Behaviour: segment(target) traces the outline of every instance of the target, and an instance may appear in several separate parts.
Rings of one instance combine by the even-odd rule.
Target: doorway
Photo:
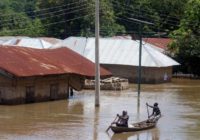
[[[50,100],[54,100],[57,99],[59,87],[58,88],[58,84],[51,84],[50,87]]]
[[[25,102],[27,103],[31,103],[35,102],[35,90],[34,86],[26,86],[26,93]]]

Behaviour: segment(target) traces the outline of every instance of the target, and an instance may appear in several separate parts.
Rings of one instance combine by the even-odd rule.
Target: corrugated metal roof
[[[152,44],[148,43],[144,41],[142,42],[145,42],[146,45],[150,46],[154,49],[162,53],[165,53],[165,49],[159,47]]]
[[[40,38],[11,38],[13,39],[9,39],[8,41],[2,43],[2,45],[13,45],[26,47],[31,48],[42,49],[52,47],[50,46],[54,45]]]
[[[0,40],[0,44],[4,43],[5,41],[4,40]]]
[[[29,38],[30,37],[22,36],[1,36],[0,39],[0,44],[3,45],[15,45],[18,40],[25,38]]]
[[[0,40],[7,41],[15,38],[19,39],[24,38],[30,38],[26,36],[0,36]]]
[[[60,42],[61,41],[63,40],[51,37],[40,37],[34,38],[23,36],[0,36],[0,44],[5,45],[17,45],[21,46],[19,45],[26,47],[37,48],[39,49],[48,48],[52,45]]]
[[[0,69],[2,69],[10,73],[19,77],[33,76],[40,75],[62,74],[71,73],[87,76],[94,76],[95,70],[95,68],[94,63],[86,59],[80,55],[79,55],[73,51],[67,48],[60,48],[51,50],[47,49],[36,49],[20,47],[8,46],[0,46]],[[102,68],[99,70],[101,71],[101,75],[110,75],[110,72]]]
[[[38,38],[43,40],[52,44],[55,44],[61,42],[63,40],[59,39],[50,37],[38,37]]]
[[[100,53],[100,63],[103,64],[110,64],[125,65],[138,66],[139,64],[139,41],[137,41],[126,39],[121,39],[101,38],[100,41],[100,45],[99,49]],[[87,39],[83,37],[69,37],[62,42],[55,45],[51,48],[56,48],[60,46],[65,46],[71,49],[87,58],[92,61],[95,62],[95,39],[93,38],[89,38]],[[175,65],[179,65],[179,63],[178,63],[169,57],[154,49],[149,45],[143,43],[142,52],[142,66],[149,67],[166,67]]]

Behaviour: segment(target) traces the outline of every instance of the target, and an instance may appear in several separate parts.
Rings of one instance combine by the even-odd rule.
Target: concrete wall
[[[172,77],[172,67],[163,67],[159,68],[155,67],[142,67],[141,72],[141,82],[144,83],[154,84],[157,83],[163,83],[170,82]],[[117,76],[119,77],[126,78],[132,83],[137,83],[138,81],[138,67],[133,66],[119,65],[114,65],[102,64],[104,65],[100,65],[103,67],[111,72],[112,72],[113,76]]]
[[[48,101],[50,100],[67,99],[69,95],[69,86],[73,87],[75,89],[81,90],[83,83],[84,82],[81,83],[82,79],[80,76],[74,75],[69,75],[71,76],[65,75],[45,76],[31,77],[23,78],[11,79],[4,77],[0,75],[0,104],[19,104],[35,102]],[[32,98],[27,93],[27,87],[33,89],[34,93]],[[56,92],[53,92],[49,90],[54,88]],[[54,93],[53,95],[52,97],[52,93]]]

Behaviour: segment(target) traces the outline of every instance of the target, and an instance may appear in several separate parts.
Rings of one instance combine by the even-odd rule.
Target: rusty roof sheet
[[[94,76],[95,74],[95,67],[94,63],[78,54],[67,48],[61,48],[49,50],[47,49],[37,49],[12,46],[14,47],[6,46],[0,46],[0,69],[1,69],[10,73],[16,76],[21,77],[33,76],[59,74],[66,74],[68,73],[73,74],[77,74],[85,76]],[[110,75],[112,74],[106,70],[102,68],[100,68],[100,70],[101,76]]]
[[[168,38],[143,38],[144,41],[151,44],[156,46],[157,47],[164,49],[166,49],[168,45],[172,42],[172,39]]]

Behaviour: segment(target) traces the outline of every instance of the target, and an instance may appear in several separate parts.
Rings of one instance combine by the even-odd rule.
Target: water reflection
[[[111,140],[160,140],[159,135],[159,130],[157,128],[153,128],[155,129],[145,131],[135,132],[122,133],[118,134],[113,134],[111,138]]]
[[[93,140],[97,140],[98,136],[98,132],[99,118],[98,120],[99,116],[99,107],[95,107],[95,111],[94,114],[95,112],[94,123],[94,127],[93,132],[94,130],[93,135],[94,135]]]
[[[139,120],[140,116],[140,95],[138,95],[137,100],[137,120]]]

